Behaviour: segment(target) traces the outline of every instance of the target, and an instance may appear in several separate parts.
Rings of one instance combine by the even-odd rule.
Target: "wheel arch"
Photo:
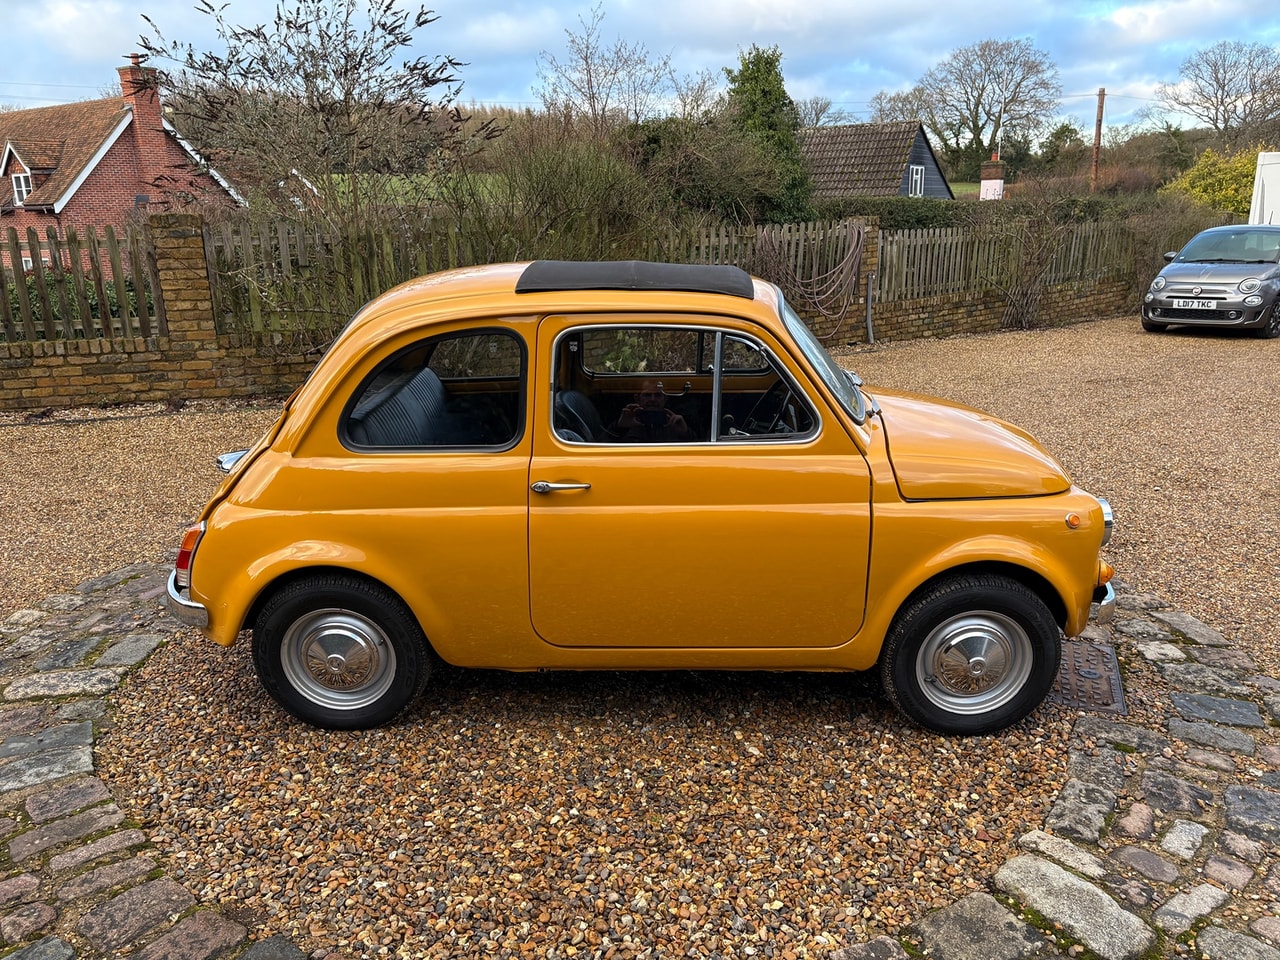
[[[1067,621],[1067,607],[1056,588],[1043,574],[1018,564],[991,560],[964,562],[937,572],[921,583],[904,598],[895,611],[888,628],[892,630],[904,611],[910,608],[917,598],[943,581],[968,575],[983,574],[1003,576],[1024,586],[1043,602],[1056,623],[1063,629]]]
[[[403,595],[395,586],[363,570],[335,564],[290,568],[279,573],[263,585],[247,608],[241,629],[252,629],[262,609],[275,596],[295,583],[319,576],[343,576],[387,591],[399,602],[419,626],[428,654],[439,657],[430,638],[430,633],[420,617]]]

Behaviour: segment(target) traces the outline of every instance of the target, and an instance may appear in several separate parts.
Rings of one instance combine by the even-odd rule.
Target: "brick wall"
[[[161,291],[168,313],[168,336],[121,339],[31,341],[0,343],[0,410],[18,411],[86,405],[283,395],[292,391],[307,376],[316,358],[273,358],[233,336],[216,335],[210,287],[206,270],[201,218],[194,215],[168,214],[151,216]]]

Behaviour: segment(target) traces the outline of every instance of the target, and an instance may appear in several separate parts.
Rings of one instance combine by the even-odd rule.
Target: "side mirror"
[[[1163,254],[1163,259],[1167,262],[1171,262],[1177,255],[1177,251],[1169,251]]]

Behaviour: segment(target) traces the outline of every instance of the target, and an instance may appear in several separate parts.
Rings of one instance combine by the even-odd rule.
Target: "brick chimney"
[[[1005,179],[1005,164],[999,158],[998,153],[993,153],[990,161],[982,162],[980,169],[980,200],[998,200],[1003,198]]]
[[[140,182],[137,192],[139,196],[149,195],[152,200],[158,199],[159,190],[155,182],[168,171],[168,143],[164,131],[156,69],[142,66],[140,53],[131,53],[129,66],[118,68],[123,103],[132,108],[133,116],[131,130],[137,148],[140,167]]]

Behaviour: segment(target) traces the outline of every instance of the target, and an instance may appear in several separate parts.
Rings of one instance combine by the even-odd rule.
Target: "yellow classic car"
[[[888,698],[908,717],[933,730],[968,735],[1001,729],[1034,711],[1056,680],[1062,639],[1112,612],[1111,568],[1099,556],[1113,524],[1109,505],[1074,486],[1060,465],[1028,433],[977,411],[916,395],[869,389],[836,362],[774,286],[731,266],[539,261],[453,270],[413,280],[373,300],[353,318],[256,447],[220,458],[228,476],[183,539],[168,589],[170,609],[222,645],[251,629],[254,666],[265,690],[290,714],[324,728],[358,728],[387,723],[422,693],[438,658],[455,666],[512,670],[681,669],[843,671],[878,670]]]

